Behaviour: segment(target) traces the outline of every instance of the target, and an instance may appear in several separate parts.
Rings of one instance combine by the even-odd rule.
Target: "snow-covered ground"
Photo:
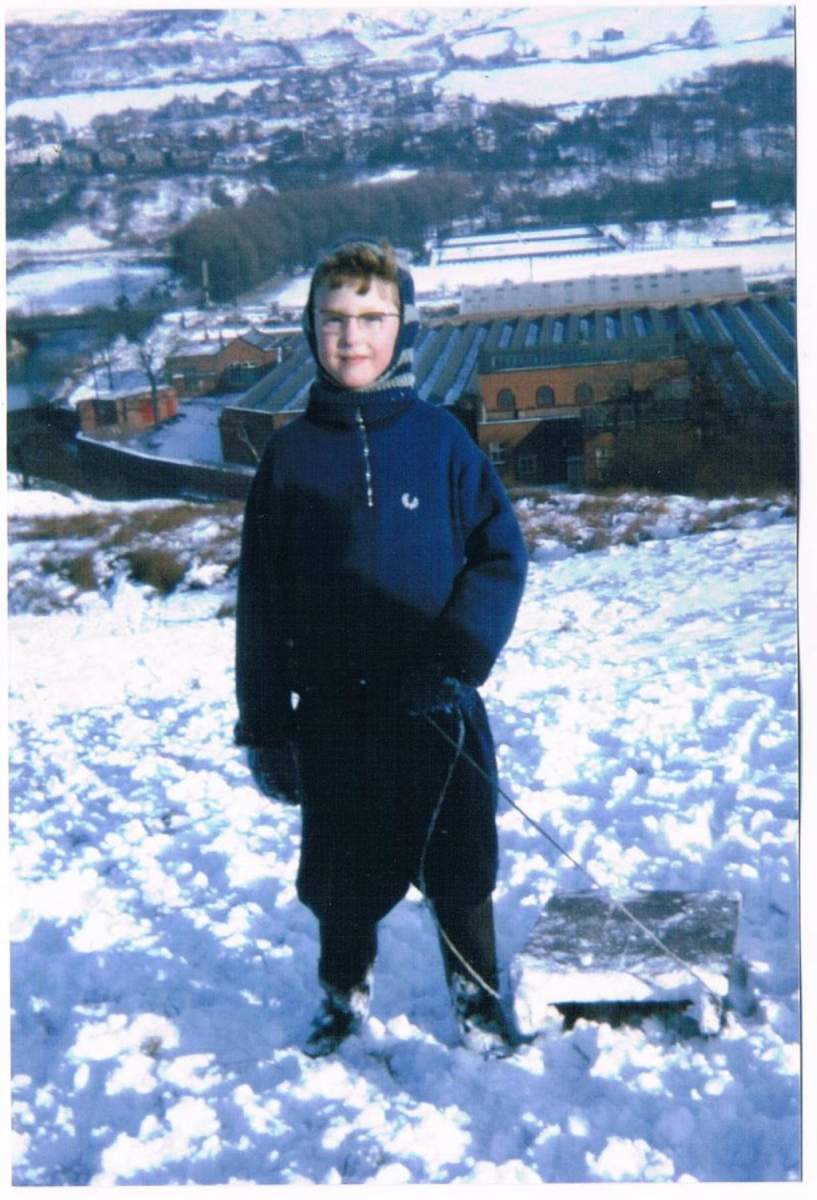
[[[382,922],[373,1014],[364,1033],[328,1060],[310,1061],[298,1050],[316,1001],[316,922],[295,898],[299,812],[258,796],[232,740],[232,619],[215,617],[223,596],[205,589],[160,599],[123,579],[76,610],[10,618],[14,1152],[17,1184],[527,1183],[618,1181],[785,1181],[800,1171],[795,524],[778,505],[739,510],[725,526],[689,537],[686,501],[668,500],[660,537],[589,553],[568,553],[542,535],[514,634],[485,690],[505,791],[618,897],[649,889],[721,890],[743,898],[738,949],[750,964],[759,1002],[754,1016],[731,1014],[717,1039],[682,1037],[651,1017],[640,1028],[581,1021],[565,1032],[553,1016],[536,1040],[505,1063],[487,1062],[456,1045],[431,919],[414,892]],[[496,896],[501,959],[506,968],[552,892],[586,886],[580,873],[513,810],[501,803],[501,877]],[[20,519],[76,503],[21,491],[10,498]]]
[[[687,37],[701,10],[691,6],[671,5],[564,7],[549,5],[514,8],[457,9],[447,5],[414,11],[399,3],[387,9],[348,13],[338,6],[299,8],[287,5],[267,6],[266,12],[236,11],[211,32],[214,38],[259,40],[263,36],[293,40],[306,61],[318,67],[348,60],[346,43],[326,37],[331,32],[353,34],[375,60],[405,62],[418,53],[432,54],[435,35],[444,37],[454,59],[463,58],[482,65],[439,73],[441,90],[453,96],[472,95],[484,103],[505,100],[565,105],[610,97],[654,94],[678,79],[714,66],[739,61],[794,60],[793,31],[779,29],[787,6],[714,4],[707,7],[712,43],[701,46]],[[258,65],[254,63],[250,78],[215,81],[178,79],[178,64],[153,70],[150,86],[114,87],[14,99],[8,108],[8,118],[23,116],[49,121],[57,113],[73,133],[87,127],[95,116],[120,112],[127,108],[153,110],[178,96],[210,102],[227,88],[244,97],[258,85]],[[509,53],[521,56],[520,65],[491,63],[492,57]],[[12,20],[43,19],[41,14],[11,10]],[[620,35],[609,41],[610,29]]]
[[[682,79],[703,73],[709,66],[776,59],[792,64],[793,60],[793,41],[776,38],[704,49],[680,48],[672,52],[621,59],[612,58],[585,62],[560,61],[524,63],[514,67],[490,72],[483,69],[454,69],[441,80],[443,89],[451,95],[472,95],[484,103],[510,102],[527,103],[533,95],[543,105],[585,104],[598,99],[625,96],[636,97],[655,94]],[[611,55],[617,50],[615,42],[611,48]]]
[[[160,242],[164,234],[212,207],[212,189],[217,185],[237,204],[243,203],[256,184],[243,177],[207,175],[182,179],[152,178],[135,182],[124,205],[104,182],[88,181],[83,198],[84,214],[78,219],[65,221],[38,237],[9,239],[5,244],[8,275],[7,306],[32,314],[50,306],[113,302],[117,295],[100,297],[92,288],[104,286],[106,276],[114,276],[117,287],[124,283],[130,299],[135,300],[140,293],[141,275],[147,275],[149,283],[162,285],[172,277],[169,268],[151,268],[139,263],[140,255],[150,254],[150,243]],[[87,296],[82,284],[86,278],[90,281]],[[149,247],[133,247],[140,240]]]
[[[131,302],[137,302],[152,288],[158,288],[170,282],[172,274],[169,268],[134,264],[123,264],[116,258],[97,258],[90,253],[71,262],[37,265],[9,278],[6,287],[6,303],[8,308],[24,315],[55,311],[65,313],[79,311],[96,305],[112,307],[123,292]]]
[[[13,239],[6,241],[7,266],[11,267],[20,260],[31,256],[46,255],[56,256],[60,254],[71,255],[111,249],[110,243],[82,224],[67,224],[55,227],[42,237]]]
[[[775,59],[793,63],[793,40],[790,36],[695,49],[677,47],[668,52],[592,61],[542,61],[492,69],[454,69],[438,79],[443,92],[451,96],[473,96],[484,104],[505,101],[526,103],[535,95],[538,104],[560,106],[614,97],[651,95],[679,80],[704,71],[708,66]],[[13,100],[7,109],[7,120],[22,116],[44,122],[59,116],[72,134],[89,127],[94,118],[128,110],[153,111],[179,97],[211,103],[227,89],[244,98],[258,86],[257,75],[245,80],[180,82],[175,81],[154,85],[75,92]],[[463,42],[462,53],[481,57],[476,39]],[[482,47],[485,54],[501,52],[496,35]],[[383,48],[393,52],[393,45],[386,41]],[[613,44],[611,54],[622,52]],[[695,11],[687,8],[687,19]],[[580,45],[572,53],[581,54]]]
[[[589,101],[658,93],[714,65],[775,59],[793,63],[795,46],[793,30],[784,28],[789,11],[786,6],[716,4],[703,9],[673,5],[460,9],[448,7],[415,10],[400,5],[349,13],[338,7],[310,8],[266,6],[263,12],[239,9],[203,26],[192,17],[190,29],[169,31],[165,37],[191,41],[190,62],[151,66],[148,80],[149,41],[134,44],[134,86],[116,86],[124,76],[97,74],[103,55],[90,55],[88,88],[58,94],[10,96],[6,116],[50,120],[57,114],[73,135],[86,130],[94,118],[131,109],[152,112],[175,96],[209,102],[226,89],[245,99],[266,77],[264,38],[284,38],[314,62],[342,61],[349,53],[350,35],[376,60],[406,70],[418,85],[433,78],[447,98],[472,95],[481,102],[507,100],[556,105],[563,117],[574,115]],[[217,173],[211,176],[188,175],[182,180],[149,178],[136,182],[127,195],[89,178],[83,197],[84,214],[76,236],[87,224],[98,238],[121,246],[135,239],[159,241],[180,225],[212,207],[212,189],[216,185],[240,205],[253,185],[239,174]],[[565,168],[549,172],[550,195],[586,184],[588,172]],[[55,10],[11,10],[8,21],[82,21],[83,13],[61,13]],[[26,251],[49,254],[49,237],[9,243],[9,262],[13,265]],[[702,12],[711,28],[712,44],[696,49],[701,39],[689,35]],[[265,132],[300,124],[303,115],[263,119]],[[240,55],[252,41],[258,42],[259,61],[248,59],[245,68],[223,47],[232,47]],[[412,67],[415,55],[438,60],[437,70]],[[202,118],[203,127],[217,128],[227,117],[214,113]],[[55,230],[55,251],[73,231]],[[222,62],[226,76],[220,83],[211,77]],[[36,290],[37,280],[26,280],[27,291]],[[500,66],[492,56],[507,52]],[[400,165],[395,164],[390,177],[399,177]],[[199,69],[206,78],[190,78]],[[246,69],[247,78],[232,78]]]
[[[153,111],[169,103],[176,97],[197,99],[204,103],[210,103],[226,90],[228,85],[221,81],[214,83],[199,81],[194,83],[171,83],[155,86],[120,88],[109,91],[87,91],[50,96],[21,99],[13,102],[7,109],[7,120],[24,115],[34,120],[47,121],[58,115],[73,133],[88,127],[95,117],[105,114],[114,114],[128,109]],[[230,81],[228,89],[243,97],[249,95],[258,85],[257,77],[242,81]]]

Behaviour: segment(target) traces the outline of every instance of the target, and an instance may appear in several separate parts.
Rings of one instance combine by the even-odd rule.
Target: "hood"
[[[414,286],[411,274],[403,266],[398,266],[398,278],[397,282],[400,304],[400,326],[392,359],[385,371],[374,381],[362,388],[355,389],[355,393],[365,394],[397,388],[408,389],[414,387],[413,358],[413,349],[419,326],[419,315],[416,308]],[[302,319],[302,327],[315,362],[317,379],[324,387],[340,392],[350,390],[344,388],[325,372],[319,360],[314,319],[315,272],[313,274]],[[322,254],[322,258],[350,243],[363,243],[380,249],[380,242],[367,236],[349,235],[332,245]]]

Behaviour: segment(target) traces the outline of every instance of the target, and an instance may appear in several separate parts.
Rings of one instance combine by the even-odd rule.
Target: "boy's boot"
[[[377,949],[376,926],[359,922],[330,920],[320,922],[321,954],[319,964],[319,978],[324,995],[304,1047],[305,1052],[313,1058],[330,1054],[349,1036],[359,1031],[370,1010],[372,987],[372,969]]]
[[[520,1036],[509,1020],[498,997],[499,989],[492,902],[490,897],[482,904],[467,908],[459,908],[449,905],[435,907],[445,972],[455,1016],[464,1046],[490,1057],[507,1057],[520,1043]],[[460,953],[455,953],[449,943]]]
[[[521,1044],[521,1038],[510,1022],[499,1000],[475,981],[464,973],[454,972],[451,977],[449,987],[455,1015],[463,1044],[469,1049],[491,1058],[503,1058],[509,1056]]]
[[[369,1014],[372,988],[372,973],[368,972],[365,981],[352,989],[341,991],[323,983],[324,996],[318,1011],[313,1020],[309,1035],[304,1045],[304,1052],[311,1057],[320,1057],[333,1053],[347,1037],[359,1032],[363,1022]]]

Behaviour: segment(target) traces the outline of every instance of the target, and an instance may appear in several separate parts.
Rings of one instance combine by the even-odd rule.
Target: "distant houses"
[[[250,329],[240,335],[208,342],[196,341],[178,347],[155,372],[136,367],[123,368],[107,361],[96,363],[66,399],[66,406],[74,411],[77,431],[103,440],[119,440],[145,431],[177,416],[184,401],[193,397],[219,392],[242,392],[260,379],[271,365],[280,360],[280,336]]]

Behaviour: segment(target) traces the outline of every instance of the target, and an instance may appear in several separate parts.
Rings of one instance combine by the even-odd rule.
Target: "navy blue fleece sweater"
[[[237,620],[238,742],[261,744],[286,737],[291,719],[290,694],[359,677],[387,688],[397,686],[406,669],[422,663],[437,664],[447,673],[478,687],[485,679],[511,631],[524,585],[528,556],[509,498],[490,463],[454,416],[420,400],[412,389],[395,389],[368,398],[314,386],[306,414],[275,432],[268,443],[247,502],[240,563]]]

